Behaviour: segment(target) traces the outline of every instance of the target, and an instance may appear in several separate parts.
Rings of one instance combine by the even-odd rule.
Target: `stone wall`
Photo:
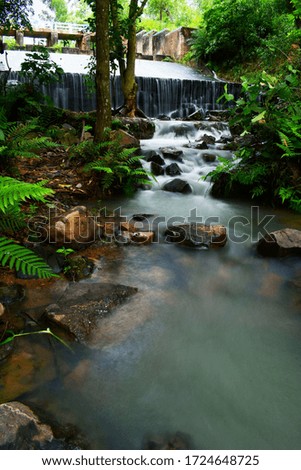
[[[162,60],[167,57],[177,60],[181,60],[190,49],[188,41],[191,37],[193,30],[192,28],[181,27],[171,32],[167,29],[158,32],[154,31],[148,32],[142,31],[137,34],[137,58],[146,58],[152,60]]]

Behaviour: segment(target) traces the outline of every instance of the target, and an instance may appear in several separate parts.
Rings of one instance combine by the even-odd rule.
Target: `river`
[[[140,142],[144,155],[163,147],[176,146],[184,151],[183,162],[179,164],[194,191],[190,194],[171,193],[161,190],[167,176],[159,177],[151,189],[138,191],[134,197],[111,200],[106,206],[109,211],[122,207],[122,213],[129,216],[136,213],[152,214],[168,220],[172,217],[206,221],[210,217],[227,227],[229,239],[225,247],[218,249],[190,249],[163,242],[160,232],[160,243],[144,246],[125,246],[120,248],[120,257],[101,261],[100,268],[88,282],[102,281],[120,283],[138,287],[138,294],[111,316],[102,320],[95,337],[98,347],[89,351],[77,351],[76,372],[67,378],[64,374],[26,395],[26,400],[34,402],[56,416],[75,424],[82,430],[94,449],[141,449],[148,435],[181,432],[190,434],[194,449],[299,449],[301,440],[300,414],[301,404],[301,340],[300,291],[294,284],[301,277],[301,261],[295,257],[279,259],[263,258],[256,254],[255,244],[266,220],[268,232],[286,226],[300,228],[300,217],[285,211],[274,211],[245,202],[213,199],[209,193],[210,183],[199,179],[218,163],[205,163],[202,155],[206,152],[231,157],[229,153],[215,145],[203,152],[183,146],[206,133],[219,138],[228,135],[227,127],[220,123],[208,129],[208,123],[196,131],[193,123],[158,122],[154,139]]]

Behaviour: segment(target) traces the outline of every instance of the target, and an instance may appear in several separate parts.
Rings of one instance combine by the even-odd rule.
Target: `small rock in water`
[[[182,180],[178,178],[175,179],[165,184],[162,189],[165,191],[172,192],[177,192],[185,194],[188,194],[192,192],[192,189],[190,185],[184,180]]]
[[[183,155],[183,151],[182,150],[178,150],[174,148],[171,148],[168,147],[164,148],[160,148],[160,150],[164,158],[166,158],[182,162],[182,160],[181,156]]]
[[[153,435],[145,438],[143,445],[143,449],[148,450],[189,450],[193,449],[192,440],[188,434],[180,432],[176,432],[175,434],[157,435]]]
[[[166,174],[170,176],[177,176],[181,174],[182,173],[180,168],[178,164],[176,163],[172,163],[166,167]]]
[[[204,153],[202,156],[203,160],[206,162],[210,163],[215,161],[216,159],[216,155],[214,154]]]
[[[257,252],[263,256],[276,257],[281,257],[291,255],[301,255],[301,231],[293,229],[287,228],[286,229],[275,231],[265,235],[264,237],[260,239],[257,245]]]
[[[158,165],[164,165],[165,163],[164,159],[158,154],[153,154],[147,157],[146,156],[146,161],[149,162],[156,163]]]
[[[154,162],[151,162],[151,171],[155,176],[159,176],[164,175],[164,168],[160,165]]]

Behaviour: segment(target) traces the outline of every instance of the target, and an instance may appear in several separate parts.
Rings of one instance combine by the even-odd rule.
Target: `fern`
[[[17,271],[21,270],[23,274],[35,276],[42,278],[50,278],[54,275],[51,269],[43,259],[38,256],[30,250],[24,247],[17,244],[11,240],[5,237],[0,237],[0,264],[3,266],[7,266],[11,269],[15,268]]]
[[[0,176],[0,211],[6,213],[10,206],[17,206],[23,201],[27,199],[32,199],[41,202],[46,202],[45,197],[53,194],[53,190],[49,188],[44,187],[46,181],[42,181],[34,184],[21,181],[14,178],[8,177]]]

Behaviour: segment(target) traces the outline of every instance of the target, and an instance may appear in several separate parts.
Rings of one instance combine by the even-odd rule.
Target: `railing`
[[[79,32],[84,33],[88,31],[89,29],[89,25],[85,23],[86,24],[67,23],[50,21],[42,23],[38,20],[35,24],[34,20],[32,23],[34,27],[35,27],[39,29],[49,29],[53,31],[60,31],[68,33],[77,33]]]

